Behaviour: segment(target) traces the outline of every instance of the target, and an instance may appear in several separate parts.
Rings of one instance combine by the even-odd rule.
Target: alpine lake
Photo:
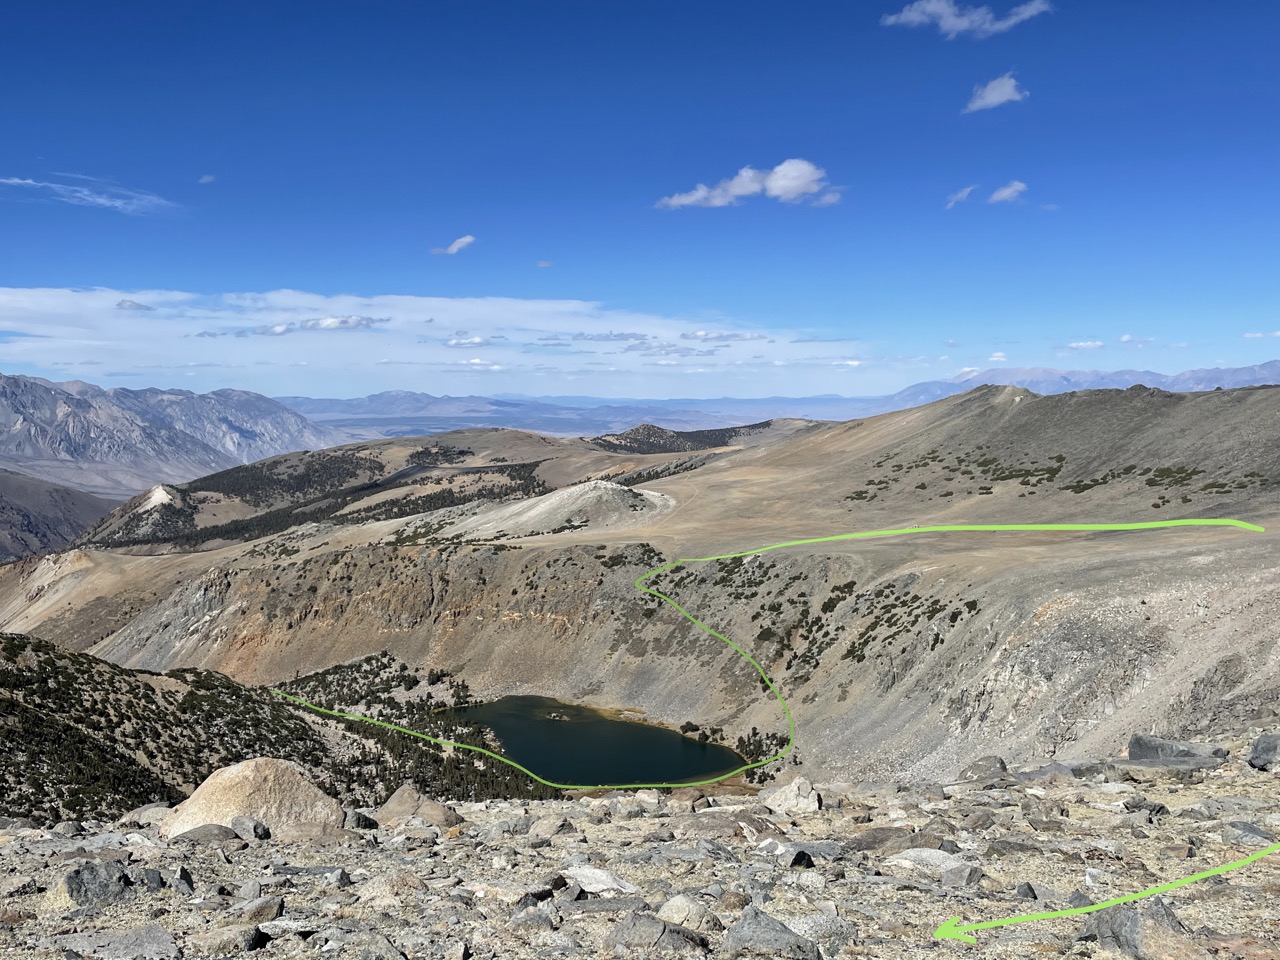
[[[666,728],[609,717],[599,711],[541,696],[515,695],[479,704],[451,708],[438,714],[491,728],[501,745],[501,754],[542,778],[557,784],[591,786],[708,781],[741,767],[747,762],[730,748],[714,743],[705,743]]]

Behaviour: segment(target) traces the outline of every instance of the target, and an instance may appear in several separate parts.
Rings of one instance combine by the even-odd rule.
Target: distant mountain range
[[[433,434],[458,429],[508,427],[561,436],[619,435],[643,423],[674,431],[712,430],[780,418],[847,420],[908,408],[961,393],[981,384],[1021,386],[1040,394],[1144,385],[1182,393],[1280,382],[1280,359],[1249,367],[1193,370],[1171,376],[1144,370],[1094,371],[1017,368],[968,372],[952,379],[921,382],[884,397],[834,396],[692,399],[596,398],[580,396],[531,397],[516,395],[449,397],[409,391],[389,391],[354,399],[264,396],[231,388],[200,394],[184,390],[104,388],[81,381],[54,382],[40,378],[0,375],[0,468],[108,498],[124,499],[160,483],[179,483],[281,453],[326,448],[361,439]]]
[[[180,390],[103,388],[80,381],[56,383],[44,379],[0,374],[0,467],[95,494],[123,499],[160,482],[179,482],[283,452],[332,446],[352,439],[345,432],[313,422],[262,395],[237,390],[221,390],[202,395]]]
[[[829,394],[797,398],[789,397],[693,399],[599,398],[573,395],[532,397],[518,394],[453,397],[406,391],[389,391],[355,399],[274,397],[279,403],[318,422],[363,437],[408,436],[487,426],[518,428],[565,436],[582,436],[619,433],[644,422],[672,430],[714,429],[776,418],[847,420],[913,407],[967,391],[981,384],[1019,386],[1045,396],[1089,389],[1123,389],[1139,384],[1180,393],[1280,383],[1280,359],[1248,367],[1200,369],[1169,375],[1146,370],[1101,371],[1013,368],[967,372],[950,379],[919,382],[888,396],[850,397]]]

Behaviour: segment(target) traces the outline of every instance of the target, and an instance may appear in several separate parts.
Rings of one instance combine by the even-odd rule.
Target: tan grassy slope
[[[1280,470],[1280,388],[1179,395],[1140,388],[1041,397],[1019,388],[985,387],[923,407],[843,424],[785,422],[716,450],[642,454],[609,452],[586,440],[554,440],[512,431],[477,431],[340,448],[325,456],[376,458],[367,480],[348,480],[338,512],[324,513],[325,490],[300,483],[302,510],[254,542],[205,541],[200,552],[138,557],[96,548],[0,571],[0,623],[139,668],[203,665],[251,682],[274,682],[385,648],[413,664],[453,669],[480,697],[518,691],[646,710],[655,720],[725,725],[731,738],[752,728],[786,738],[781,712],[737,654],[631,584],[659,563],[847,532],[931,524],[1097,522],[1233,516],[1267,526],[1275,519]],[[790,547],[748,561],[690,565],[654,581],[701,621],[751,652],[781,688],[797,720],[797,756],[831,776],[874,772],[943,775],[967,758],[996,750],[1012,757],[1117,750],[1135,728],[1177,732],[1209,716],[1231,716],[1280,687],[1280,657],[1275,638],[1280,562],[1273,533],[1184,529],[1118,534],[944,534]],[[675,502],[622,528],[589,511],[559,533],[473,542],[493,534],[482,518],[523,492],[549,498],[573,482],[655,469],[683,471],[638,485]],[[428,463],[422,473],[352,493],[352,485],[395,476],[414,450],[470,449],[456,464]],[[288,490],[279,488],[256,511],[293,511]],[[469,492],[431,513],[445,490]]]

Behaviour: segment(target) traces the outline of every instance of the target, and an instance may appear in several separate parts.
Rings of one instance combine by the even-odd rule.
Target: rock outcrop
[[[346,816],[340,803],[322,792],[307,780],[301,767],[294,763],[272,758],[256,758],[217,771],[206,780],[161,823],[160,834],[167,838],[176,838],[196,829],[210,825],[221,825],[234,837],[254,832],[254,826],[243,821],[252,820],[272,832],[307,824],[342,828]]]

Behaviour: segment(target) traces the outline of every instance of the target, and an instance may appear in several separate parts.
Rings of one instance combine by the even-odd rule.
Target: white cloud
[[[116,303],[116,309],[142,311],[151,311],[156,308],[130,299],[122,299]]]
[[[1136,337],[1130,334],[1126,333],[1119,338],[1119,342],[1126,344],[1135,344],[1140,347],[1146,344],[1154,342],[1154,337]]]
[[[1104,344],[1100,341],[1092,340],[1094,341],[1080,341],[1069,343],[1068,346],[1073,349],[1094,349],[1102,347]]]
[[[442,248],[435,248],[431,250],[431,254],[438,254],[453,255],[475,242],[475,237],[468,234],[457,239],[446,247]]]
[[[82,181],[86,183],[65,183],[17,178],[0,178],[0,185],[19,189],[41,191],[58,201],[74,205],[104,208],[131,215],[140,215],[177,209],[177,205],[151,192],[122,187],[107,181],[75,174],[55,174],[60,177]]]
[[[993,204],[1003,202],[1011,202],[1017,200],[1028,188],[1027,184],[1018,180],[1013,180],[1006,185],[994,191],[988,199],[988,203]]]
[[[711,332],[700,330],[692,333],[685,332],[680,334],[681,339],[694,340],[705,342],[722,342],[756,340],[766,339],[765,335],[758,333],[730,332]]]
[[[379,318],[356,315],[302,320],[299,324],[299,329],[308,330],[331,330],[372,329],[375,325],[388,323],[390,319],[385,317]]]
[[[804,328],[743,322],[731,315],[666,315],[625,310],[586,300],[327,295],[297,290],[203,294],[166,290],[0,288],[4,367],[57,380],[75,379],[207,390],[232,387],[276,395],[331,395],[335,381],[351,396],[391,389],[419,389],[430,381],[433,393],[484,393],[476,379],[502,372],[503,389],[534,394],[564,393],[561,384],[573,381],[577,392],[606,396],[637,396],[654,389],[681,395],[683,375],[696,368],[709,371],[703,388],[724,395],[756,395],[763,387],[782,396],[848,392],[850,377],[859,377],[859,392],[893,392],[892,372],[863,354],[860,344],[811,343]],[[117,308],[126,299],[155,309]]]
[[[971,185],[961,189],[947,197],[946,209],[949,210],[959,203],[965,202],[968,198],[971,192],[975,189],[976,185]]]
[[[741,168],[733,177],[721,181],[711,188],[700,182],[693,190],[659,199],[657,206],[672,209],[688,206],[720,207],[738,204],[741,198],[761,194],[784,202],[795,203],[813,194],[822,193],[813,205],[824,206],[836,203],[840,199],[839,188],[829,188],[824,170],[804,159],[792,158],[784,161],[768,171],[757,170],[749,166]]]
[[[203,185],[211,183],[216,180],[216,176],[212,174],[203,174],[197,181],[197,183]]]
[[[991,354],[988,358],[988,362],[1004,362],[1008,359],[1004,352],[996,351]]]
[[[916,27],[933,25],[950,40],[965,32],[979,39],[1005,32],[1033,17],[1053,9],[1047,0],[1029,0],[1015,7],[1003,18],[997,17],[989,6],[961,7],[953,0],[915,0],[904,7],[899,13],[882,16],[880,24]]]
[[[1280,331],[1274,331],[1272,332],[1250,332],[1243,334],[1243,338],[1253,339],[1257,339],[1269,337],[1280,337]]]
[[[1020,88],[1011,71],[990,81],[984,85],[975,86],[973,95],[962,112],[969,113],[996,107],[1006,103],[1023,101],[1029,96],[1029,92]]]

